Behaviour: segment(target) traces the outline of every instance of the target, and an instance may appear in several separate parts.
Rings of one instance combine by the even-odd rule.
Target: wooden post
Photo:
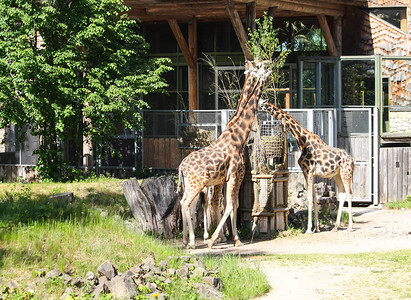
[[[255,24],[256,14],[256,4],[255,2],[251,2],[246,4],[246,25],[247,29],[253,32],[256,28],[256,22]]]
[[[269,7],[267,15],[273,18],[274,18],[274,17],[277,7]]]
[[[197,95],[197,86],[198,82],[197,73],[197,62],[196,64],[197,58],[197,22],[193,21],[188,24],[188,34],[189,50],[192,57],[195,63],[191,66],[189,66],[189,109],[192,110],[198,110]]]
[[[239,15],[238,12],[235,7],[233,0],[224,0],[225,5],[231,21],[235,31],[241,47],[244,55],[246,59],[250,61],[254,59],[253,58],[248,48],[247,47],[247,35],[245,31]]]
[[[337,50],[329,27],[325,16],[323,15],[317,15],[317,18],[319,22],[319,24],[321,28],[326,42],[328,47],[327,46],[328,50],[330,56],[336,56],[338,55]]]
[[[340,56],[342,55],[342,17],[338,16],[339,17],[334,17],[333,35],[334,37],[337,51],[337,55]]]
[[[188,30],[188,36],[189,42],[188,46],[184,37],[176,20],[171,18],[168,22],[170,27],[187,62],[189,70],[189,110],[195,110],[198,108],[197,105],[197,57],[197,23],[194,21],[189,23]]]

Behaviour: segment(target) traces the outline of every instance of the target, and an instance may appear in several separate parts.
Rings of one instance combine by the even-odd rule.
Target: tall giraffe
[[[345,150],[337,148],[331,147],[321,140],[319,136],[314,134],[301,126],[297,121],[284,111],[270,103],[265,102],[261,105],[261,109],[266,111],[279,120],[285,120],[289,130],[296,139],[299,147],[302,152],[298,162],[304,174],[307,183],[308,205],[308,218],[307,233],[312,233],[312,206],[314,202],[315,224],[315,230],[319,233],[318,210],[317,201],[313,185],[313,177],[317,176],[325,178],[334,178],[338,188],[339,196],[338,194],[339,206],[336,224],[333,230],[336,231],[340,224],[342,209],[346,198],[348,202],[349,214],[349,225],[348,229],[351,230],[353,225],[351,208],[353,195],[352,188],[352,182],[354,167],[354,160]]]
[[[180,202],[181,204],[183,225],[183,244],[191,248],[195,248],[195,239],[193,226],[190,214],[190,205],[198,194],[207,186],[217,186],[227,182],[226,189],[226,205],[224,214],[211,238],[207,240],[208,246],[211,248],[223,227],[229,215],[231,218],[232,232],[235,245],[238,246],[241,242],[237,233],[236,216],[238,205],[238,195],[240,186],[244,177],[245,172],[243,150],[248,138],[250,131],[253,122],[264,83],[270,73],[267,69],[267,62],[254,62],[254,66],[250,66],[246,72],[247,76],[237,108],[235,112],[228,122],[226,128],[215,142],[208,146],[197,151],[191,153],[183,159],[179,166],[179,188],[181,183],[184,188],[184,193]],[[187,240],[187,232],[189,235],[189,243]]]

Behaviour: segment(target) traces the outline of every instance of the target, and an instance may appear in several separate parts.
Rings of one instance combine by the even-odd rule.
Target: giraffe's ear
[[[268,104],[268,99],[266,99],[260,98],[258,103],[259,109],[259,110],[263,110],[266,106],[267,102]]]

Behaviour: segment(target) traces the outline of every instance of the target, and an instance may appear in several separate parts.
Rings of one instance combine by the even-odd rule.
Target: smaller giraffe
[[[218,185],[205,187],[200,194],[200,198],[202,202],[203,206],[204,214],[203,218],[204,222],[204,242],[209,238],[209,232],[212,227],[216,228],[222,218],[224,213],[225,201],[223,193],[223,184]],[[223,241],[223,242],[227,240],[224,234],[227,230],[225,225],[224,230],[220,231],[219,236],[219,241]]]
[[[317,201],[313,184],[313,177],[317,176],[325,178],[333,178],[337,185],[339,196],[338,194],[339,205],[336,224],[332,231],[336,231],[340,225],[342,210],[345,200],[348,200],[349,216],[349,224],[348,228],[351,232],[353,226],[352,215],[352,208],[351,210],[353,196],[352,187],[352,182],[354,167],[354,160],[345,150],[337,148],[331,147],[321,140],[319,136],[314,134],[301,126],[297,121],[284,111],[270,103],[266,101],[261,105],[261,109],[266,111],[277,119],[285,121],[291,133],[297,140],[298,145],[302,153],[298,162],[304,174],[307,183],[308,205],[308,218],[307,233],[312,233],[312,206],[314,203],[315,225],[315,230],[319,233],[318,208]]]

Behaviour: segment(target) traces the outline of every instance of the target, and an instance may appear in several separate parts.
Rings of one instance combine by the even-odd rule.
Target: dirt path
[[[234,254],[249,255],[250,262],[261,255],[280,254],[323,253],[339,254],[406,249],[411,249],[411,211],[402,211],[386,210],[372,206],[367,208],[354,208],[354,229],[351,233],[344,230],[336,232],[324,232],[308,235],[293,236],[250,244],[246,243],[240,247],[234,247],[230,244],[217,245],[211,250],[204,247],[190,251],[194,254],[212,253],[217,254],[229,253]],[[259,300],[278,299],[336,299],[343,298],[345,292],[344,285],[357,275],[364,272],[361,266],[353,267],[317,264],[313,267],[295,266],[282,266],[272,262],[260,261],[258,265],[266,274],[272,289],[266,296],[258,298]],[[260,256],[259,260],[264,259]]]

